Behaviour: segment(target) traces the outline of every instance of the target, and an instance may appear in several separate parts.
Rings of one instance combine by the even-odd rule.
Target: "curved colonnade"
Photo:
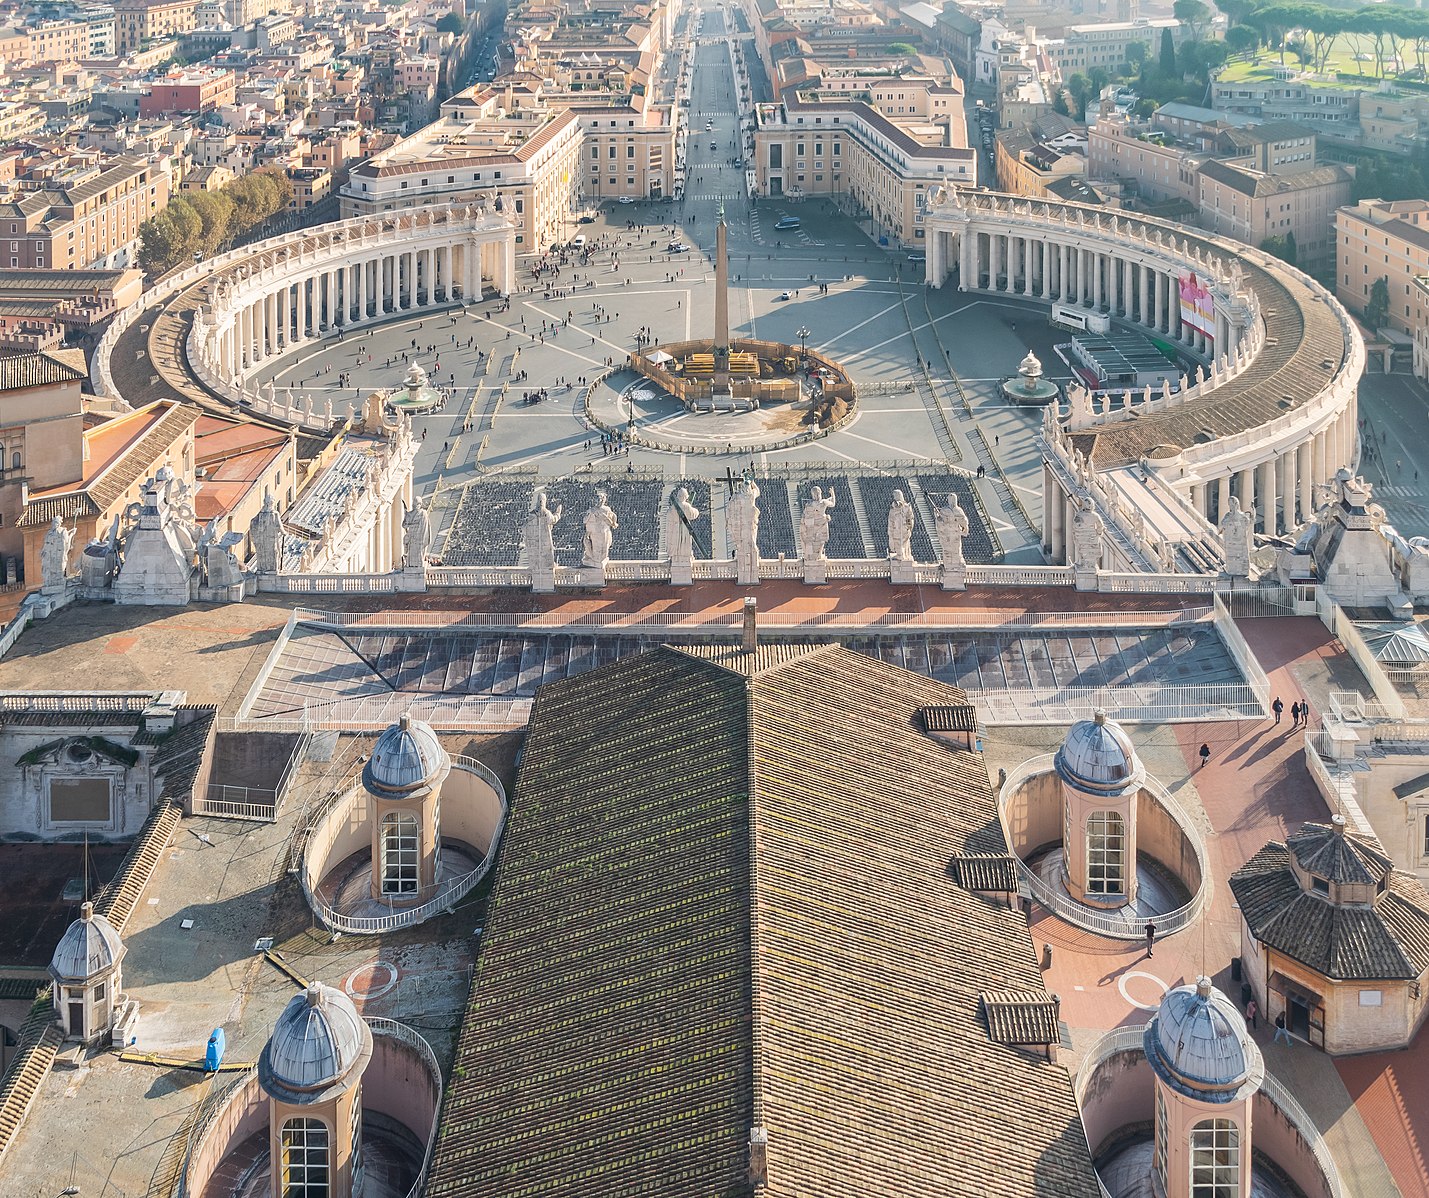
[[[267,362],[306,343],[391,318],[399,312],[479,298],[488,289],[507,295],[515,282],[515,226],[500,212],[476,206],[460,209],[421,208],[409,213],[358,217],[272,238],[222,255],[167,278],[112,323],[92,358],[91,376],[96,392],[118,397],[112,359],[121,336],[136,322],[153,319],[184,296],[194,297],[194,315],[182,347],[190,371],[203,386],[221,398],[282,422],[326,430],[335,418],[330,399],[318,411],[311,402],[251,386],[253,372]]]
[[[1007,195],[938,189],[931,195],[926,220],[929,285],[940,288],[954,277],[960,290],[988,292],[1098,313],[1174,347],[1190,367],[1181,390],[1084,399],[1048,437],[1043,540],[1055,560],[1065,560],[1071,516],[1087,475],[1137,464],[1182,503],[1180,522],[1189,537],[1206,532],[1228,509],[1231,495],[1260,516],[1260,529],[1271,536],[1296,526],[1315,511],[1314,491],[1356,456],[1356,388],[1366,358],[1361,336],[1348,314],[1327,290],[1301,272],[1258,250],[1153,218]],[[1212,296],[1213,324],[1210,336],[1182,319],[1179,280],[1193,274]],[[1110,513],[1146,557],[1154,545],[1126,511]]]

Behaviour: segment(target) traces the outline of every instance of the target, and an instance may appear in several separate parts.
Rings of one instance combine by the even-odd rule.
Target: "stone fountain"
[[[408,368],[400,388],[394,388],[386,394],[386,401],[395,411],[411,414],[429,411],[436,407],[441,399],[440,391],[429,384],[427,372],[417,363],[413,362]]]
[[[1005,399],[1020,405],[1047,405],[1056,399],[1059,393],[1059,385],[1044,378],[1042,365],[1033,352],[1029,351],[1018,367],[1017,377],[1004,380],[1000,386]]]

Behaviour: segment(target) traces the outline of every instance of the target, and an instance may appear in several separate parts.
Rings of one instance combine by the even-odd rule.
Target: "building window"
[[[1378,990],[1359,990],[1359,1005],[1362,1007],[1378,1007],[1382,1005],[1382,991]]]
[[[294,1118],[285,1122],[280,1132],[282,1160],[281,1176],[282,1198],[330,1198],[330,1174],[329,1139],[326,1125],[317,1119]]]
[[[1236,1123],[1225,1119],[1211,1119],[1196,1124],[1191,1131],[1191,1198],[1237,1198],[1240,1192],[1239,1177],[1239,1135]]]
[[[1117,812],[1096,812],[1089,817],[1087,823],[1087,891],[1096,894],[1125,894],[1126,837],[1123,817]]]
[[[381,893],[386,894],[415,894],[418,889],[418,829],[416,817],[408,813],[394,812],[383,816],[380,834]]]

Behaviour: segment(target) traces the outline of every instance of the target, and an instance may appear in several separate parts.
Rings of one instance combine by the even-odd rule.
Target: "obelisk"
[[[729,348],[727,233],[724,208],[722,201],[718,210],[716,234],[715,268],[716,278],[715,315],[713,388],[716,393],[727,392],[729,388]]]

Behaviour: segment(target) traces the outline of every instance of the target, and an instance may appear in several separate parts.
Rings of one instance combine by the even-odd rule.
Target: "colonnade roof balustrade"
[[[1264,327],[1264,340],[1247,369],[1185,404],[1159,410],[1145,410],[1073,436],[1074,443],[1098,470],[1129,464],[1162,447],[1184,451],[1250,433],[1303,408],[1335,388],[1342,404],[1351,401],[1364,361],[1364,344],[1351,318],[1328,291],[1301,271],[1248,246],[1156,219],[1076,204],[1043,201],[1008,194],[939,189],[930,198],[927,227],[932,231],[1008,234],[1109,253],[1121,260],[1176,262],[1179,274],[1195,273],[1223,294],[1227,289],[1225,275],[1238,268],[1240,290],[1253,292]]]
[[[396,253],[438,242],[477,244],[514,238],[514,228],[507,216],[482,204],[456,208],[427,208],[351,218],[275,237],[225,253],[161,279],[140,301],[119,313],[91,357],[91,380],[97,393],[125,398],[136,405],[154,397],[155,376],[182,399],[230,414],[234,397],[216,394],[213,385],[189,359],[187,348],[190,323],[233,310],[237,304],[301,282],[383,250]]]

